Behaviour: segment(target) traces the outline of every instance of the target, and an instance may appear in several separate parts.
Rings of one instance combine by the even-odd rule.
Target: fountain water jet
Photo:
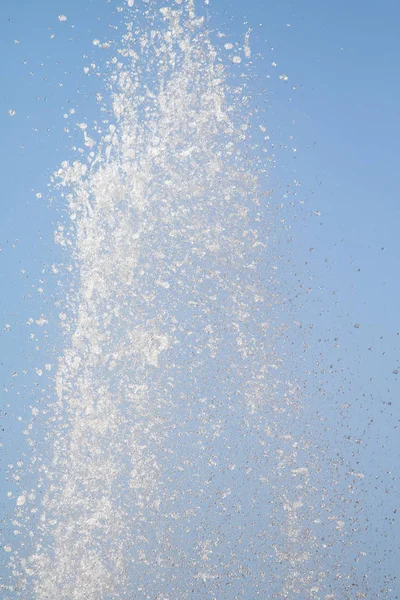
[[[162,8],[145,8],[146,25],[138,27],[133,19],[110,68],[109,84],[113,114],[91,138],[83,128],[87,159],[61,164],[53,183],[68,205],[69,224],[59,226],[55,239],[71,253],[75,283],[64,328],[68,340],[57,368],[52,460],[43,468],[48,482],[33,554],[22,561],[34,599],[95,600],[114,598],[160,599],[261,597],[299,599],[322,597],[326,578],[326,552],[315,531],[313,498],[318,491],[312,476],[319,463],[301,428],[302,403],[298,384],[286,374],[286,362],[278,349],[285,334],[274,250],[267,231],[274,225],[267,194],[264,160],[253,148],[251,131],[254,124],[246,82],[232,86],[226,65],[212,42],[204,18],[196,14],[193,1]],[[236,67],[251,57],[248,34],[242,51],[234,50],[230,59]]]

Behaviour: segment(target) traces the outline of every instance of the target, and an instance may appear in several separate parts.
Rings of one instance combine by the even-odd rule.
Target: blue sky
[[[292,256],[285,272],[286,288],[299,292],[302,299],[294,306],[298,319],[313,327],[307,335],[311,348],[307,362],[335,366],[330,375],[318,375],[308,383],[316,394],[322,380],[326,400],[325,411],[331,448],[339,439],[345,455],[350,454],[352,441],[346,440],[347,431],[364,441],[359,461],[367,474],[364,485],[367,506],[373,522],[367,536],[378,581],[395,572],[395,558],[400,532],[396,513],[396,482],[392,479],[399,467],[399,377],[393,372],[400,369],[400,323],[398,305],[400,286],[398,275],[400,204],[398,196],[398,167],[400,123],[398,116],[399,80],[397,76],[399,55],[398,25],[400,8],[396,1],[323,2],[311,0],[288,2],[283,0],[235,2],[211,0],[212,23],[232,40],[240,39],[250,26],[252,55],[262,55],[255,68],[258,78],[254,85],[266,88],[268,103],[265,119],[273,140],[277,140],[276,159],[270,178],[278,198],[288,181],[299,180],[298,196],[305,202],[292,224]],[[16,462],[23,438],[16,432],[18,415],[29,421],[29,390],[36,384],[32,370],[57,344],[57,333],[50,328],[46,337],[41,327],[23,325],[30,319],[54,312],[54,282],[48,267],[61,259],[59,249],[53,245],[52,236],[58,216],[57,205],[47,206],[48,179],[60,162],[71,157],[71,141],[63,130],[68,124],[63,117],[73,106],[75,122],[91,122],[99,116],[94,96],[102,85],[95,77],[87,78],[82,69],[98,56],[91,40],[117,35],[108,26],[119,22],[115,2],[66,0],[4,1],[0,7],[0,38],[2,91],[0,95],[1,165],[0,273],[2,282],[0,336],[2,386],[10,391],[3,394],[4,431],[0,431],[4,454],[2,465]],[[350,405],[345,417],[338,416],[338,405],[345,403]],[[7,512],[11,505],[2,493],[0,507]],[[69,17],[65,23],[57,19],[62,13]],[[287,75],[288,81],[278,80],[281,74]],[[39,340],[28,338],[32,332]]]

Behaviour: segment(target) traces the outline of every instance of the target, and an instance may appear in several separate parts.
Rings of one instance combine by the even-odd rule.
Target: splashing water
[[[108,78],[114,116],[91,138],[84,128],[87,160],[62,164],[53,181],[68,203],[69,225],[59,226],[55,239],[71,253],[73,264],[73,290],[69,295],[69,317],[63,319],[66,344],[56,375],[57,401],[53,407],[52,458],[41,466],[47,489],[31,556],[19,556],[21,584],[37,600],[59,600],[227,598],[353,598],[335,581],[346,577],[336,553],[345,535],[325,502],[329,476],[319,476],[320,465],[310,439],[302,430],[302,403],[298,380],[291,380],[284,356],[285,327],[274,255],[269,233],[273,223],[263,159],[251,142],[252,112],[247,106],[246,87],[229,85],[229,72],[212,42],[204,21],[190,0],[165,9],[146,9],[145,25],[130,23]],[[237,65],[251,56],[248,31],[241,56],[238,51],[230,60]],[[320,534],[321,521],[328,523]]]

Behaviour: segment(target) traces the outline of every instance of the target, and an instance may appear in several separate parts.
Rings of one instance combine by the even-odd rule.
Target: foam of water
[[[111,63],[109,82],[113,114],[92,137],[84,129],[87,159],[61,164],[54,183],[68,204],[69,224],[59,227],[56,238],[72,255],[74,288],[70,296],[69,316],[62,315],[66,342],[57,370],[51,459],[43,468],[47,489],[31,556],[21,559],[32,598],[60,600],[226,598],[340,598],[329,593],[325,545],[315,531],[313,470],[316,464],[309,442],[295,425],[301,420],[301,400],[297,384],[291,382],[278,347],[284,333],[277,315],[279,300],[274,254],[269,248],[269,219],[263,162],[253,148],[250,133],[252,116],[246,100],[246,85],[232,87],[225,63],[211,41],[204,18],[196,15],[192,0],[158,10],[146,8],[145,25],[130,24],[116,57]],[[242,50],[231,55],[234,65],[251,57],[248,32]]]

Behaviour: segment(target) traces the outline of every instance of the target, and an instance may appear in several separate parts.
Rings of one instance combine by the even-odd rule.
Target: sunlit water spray
[[[211,41],[204,18],[196,15],[193,2],[177,2],[173,7],[142,9],[140,28],[133,19],[110,67],[109,85],[113,114],[93,134],[82,125],[87,154],[81,162],[63,162],[53,181],[68,205],[69,222],[58,227],[55,240],[71,255],[73,288],[68,298],[68,310],[61,315],[66,341],[55,379],[56,401],[51,435],[52,457],[41,465],[46,491],[30,557],[14,555],[12,565],[24,582],[20,595],[38,600],[162,599],[166,600],[239,598],[340,599],[344,596],[330,585],[340,569],[326,549],[343,526],[335,522],[320,535],[317,523],[322,521],[324,490],[317,490],[314,471],[318,466],[311,444],[300,427],[302,403],[298,382],[290,380],[286,364],[278,349],[285,332],[280,314],[279,278],[269,229],[273,226],[272,208],[267,201],[266,157],[262,145],[264,126],[253,140],[258,118],[248,95],[245,66],[251,55],[248,32],[241,47],[233,47],[230,60],[243,69],[243,84],[229,85],[227,64]]]

